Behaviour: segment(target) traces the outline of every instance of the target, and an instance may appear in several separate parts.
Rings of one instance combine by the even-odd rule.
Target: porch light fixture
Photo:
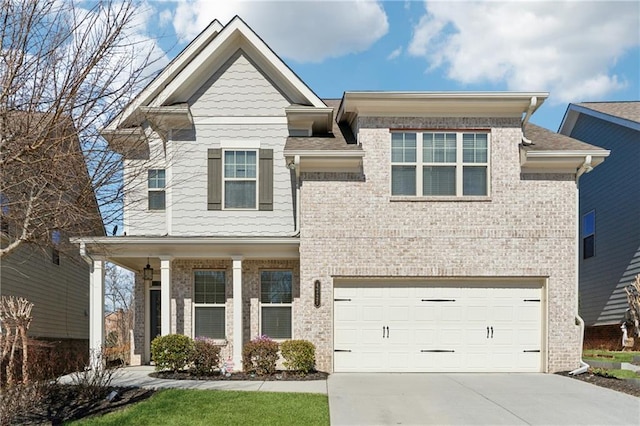
[[[146,281],[152,281],[153,279],[153,268],[151,268],[149,262],[149,257],[148,260],[146,267],[143,270],[143,280]]]

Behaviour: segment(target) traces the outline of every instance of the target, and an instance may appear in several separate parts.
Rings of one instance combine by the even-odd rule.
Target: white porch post
[[[161,335],[166,335],[171,334],[171,320],[172,316],[171,309],[171,258],[165,258],[161,257],[161,331]]]
[[[242,322],[242,258],[233,258],[233,273],[232,277],[233,281],[233,355],[232,359],[234,364],[234,368],[238,371],[242,370],[243,323]]]
[[[90,274],[89,309],[89,337],[90,365],[92,369],[101,368],[102,366],[101,352],[104,341],[104,261],[100,260],[94,260],[92,265]]]

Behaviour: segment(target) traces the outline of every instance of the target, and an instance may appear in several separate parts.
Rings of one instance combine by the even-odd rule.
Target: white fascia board
[[[71,237],[70,242],[74,244],[81,244],[79,243],[102,245],[133,245],[140,244],[163,245],[199,245],[214,244],[218,245],[231,244],[274,244],[299,245],[299,238],[291,237],[193,237],[139,236],[129,236],[123,237],[119,236],[113,237]]]
[[[330,158],[362,158],[365,156],[364,151],[360,150],[293,150],[288,150],[284,151],[284,157],[292,157],[299,156],[302,158],[306,157],[323,158],[323,157]]]
[[[405,115],[455,117],[460,116],[498,116],[519,117],[529,109],[531,103],[531,99],[535,97],[537,101],[533,112],[538,109],[549,95],[545,92],[345,92],[338,113],[337,121],[340,122],[347,113],[354,113],[361,115],[377,115],[394,116]]]
[[[189,84],[191,78],[196,78],[202,71],[210,69],[205,65],[216,56],[229,50],[225,48],[228,44],[237,43],[239,48],[238,37],[243,37],[277,72],[287,83],[297,91],[315,107],[327,107],[284,63],[237,15],[233,20],[224,27],[218,36],[213,39],[180,73],[177,77],[166,86],[153,101],[153,105],[160,105],[176,93],[180,91]]]
[[[180,73],[181,70],[207,45],[218,35],[223,28],[219,21],[214,20],[184,49],[133,99],[105,128],[111,130],[116,129],[120,124],[125,122],[134,114],[141,105],[148,105],[155,96]]]
[[[569,135],[573,128],[577,119],[577,114],[584,114],[624,127],[637,131],[640,131],[640,123],[604,113],[590,109],[590,108],[574,104],[570,104],[568,108],[568,114],[570,112],[575,113],[575,117],[572,122],[570,121],[565,124],[565,120],[564,119],[559,131],[564,134]]]

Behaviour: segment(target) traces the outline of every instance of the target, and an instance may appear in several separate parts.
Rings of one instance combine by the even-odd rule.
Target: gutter
[[[522,131],[522,144],[525,146],[533,145],[534,143],[530,140],[526,138],[525,133],[525,127],[528,121],[535,109],[537,105],[537,96],[531,96],[530,104],[522,121],[521,127]]]
[[[580,329],[580,367],[570,372],[569,375],[576,375],[586,373],[590,366],[582,359],[582,355],[584,340],[584,333],[585,325],[584,321],[579,314],[579,277],[580,251],[579,247],[580,241],[580,221],[579,198],[579,179],[583,174],[591,172],[593,169],[591,155],[586,155],[583,163],[577,170],[575,179],[576,183],[576,276],[575,280],[576,284],[575,289],[576,298],[575,311],[575,320]]]

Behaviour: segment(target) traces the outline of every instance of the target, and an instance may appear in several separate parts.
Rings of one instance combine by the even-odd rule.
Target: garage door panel
[[[541,288],[505,287],[497,286],[431,287],[427,284],[399,285],[389,284],[335,287],[336,298],[350,296],[352,307],[345,309],[343,302],[335,301],[335,349],[340,346],[353,351],[347,356],[343,353],[335,353],[335,371],[447,371],[541,371],[540,357],[542,321]],[[487,336],[487,327],[493,327],[493,338]],[[383,327],[389,327],[388,334]]]

